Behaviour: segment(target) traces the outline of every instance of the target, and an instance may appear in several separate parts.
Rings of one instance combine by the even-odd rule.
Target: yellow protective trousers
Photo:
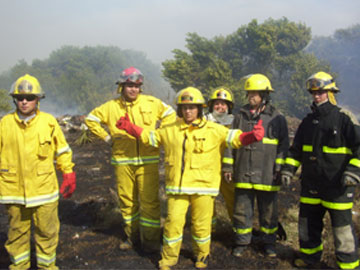
[[[224,199],[226,208],[228,213],[228,215],[231,221],[233,220],[234,204],[234,200],[235,188],[233,182],[227,182],[222,176],[220,187],[220,192],[222,195]],[[217,215],[216,204],[215,202],[214,210],[214,214],[212,219],[213,231],[215,230],[215,226],[217,222]]]
[[[9,221],[8,239],[5,244],[5,246],[10,256],[11,262],[10,269],[30,269],[30,254],[31,224],[33,221],[34,227],[34,234],[37,263],[37,269],[59,269],[55,264],[56,258],[56,250],[58,242],[60,223],[58,217],[58,201],[57,201],[35,207],[27,208],[23,205],[16,204],[6,205]]]
[[[197,262],[205,258],[210,254],[211,232],[211,222],[213,213],[214,197],[209,195],[196,195],[168,195],[167,205],[168,213],[164,224],[163,245],[161,256],[163,256],[159,263],[159,267],[166,266],[173,266],[178,262],[183,236],[183,231],[186,220],[186,214],[189,207],[191,204],[191,228],[193,252]]]
[[[120,165],[114,166],[117,183],[117,187],[120,203],[120,209],[125,224],[124,231],[128,238],[134,242],[138,241],[140,237],[143,249],[160,249],[160,213],[159,190],[159,180],[158,163],[138,166],[132,165]]]
[[[228,213],[230,219],[233,220],[234,204],[234,198],[235,190],[234,183],[232,182],[228,182],[224,179],[222,178],[220,186],[220,191],[225,201],[225,203]]]

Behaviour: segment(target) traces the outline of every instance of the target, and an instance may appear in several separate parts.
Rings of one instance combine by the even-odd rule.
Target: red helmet
[[[137,69],[133,67],[129,67],[129,68],[124,69],[121,73],[119,78],[116,83],[117,84],[123,84],[127,82],[130,82],[138,84],[142,84],[144,80],[144,77],[140,70]]]

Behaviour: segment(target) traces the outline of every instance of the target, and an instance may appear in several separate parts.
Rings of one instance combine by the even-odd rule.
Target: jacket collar
[[[35,120],[37,116],[40,112],[38,108],[35,113],[35,114],[32,115],[28,117],[24,118],[19,116],[19,113],[17,109],[14,113],[15,120],[19,123],[21,123],[25,125],[29,125]]]
[[[314,114],[317,115],[325,115],[329,113],[335,106],[336,108],[336,106],[332,104],[328,101],[319,105],[318,105],[313,102],[311,106],[311,108]]]
[[[185,123],[183,118],[180,118],[180,129],[187,129],[191,127],[196,128],[201,128],[205,126],[207,122],[206,118],[204,117],[196,119],[194,122],[193,122],[190,124]]]
[[[137,100],[135,100],[131,102],[126,101],[122,95],[118,98],[115,100],[119,103],[126,107],[135,105],[139,103],[142,96],[142,95],[143,94],[139,93],[136,99]]]
[[[274,113],[275,109],[275,107],[268,103],[267,103],[264,110],[259,114],[265,114],[272,115]],[[249,104],[245,104],[239,111],[247,115],[249,118],[250,120],[252,117],[251,111],[250,113],[251,108]]]

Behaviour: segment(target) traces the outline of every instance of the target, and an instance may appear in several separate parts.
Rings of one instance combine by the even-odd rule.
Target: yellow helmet
[[[245,83],[244,90],[247,91],[274,91],[274,90],[271,85],[270,81],[265,75],[257,73],[258,74],[251,74],[245,77]]]
[[[337,87],[333,78],[331,75],[325,72],[320,71],[312,75],[307,79],[306,84],[306,89],[309,91],[326,90],[334,92],[339,92],[339,88]]]
[[[190,104],[199,104],[204,105],[205,103],[204,97],[203,96],[201,92],[196,88],[192,87],[189,87],[185,88],[180,91],[179,92],[176,97],[176,103],[177,105]]]
[[[40,98],[44,98],[45,96],[40,85],[39,81],[34,77],[28,74],[23,75],[25,76],[20,77],[12,84],[11,89],[9,94],[12,96],[21,95],[35,95],[39,97]]]
[[[215,89],[211,92],[209,101],[208,102],[209,111],[212,112],[212,106],[215,100],[223,100],[227,103],[229,111],[230,114],[233,107],[234,101],[234,100],[232,91],[224,87],[220,87]]]
[[[228,101],[232,103],[233,103],[233,93],[229,89],[222,87],[220,87],[213,90],[210,95],[210,100],[216,100],[218,99]]]

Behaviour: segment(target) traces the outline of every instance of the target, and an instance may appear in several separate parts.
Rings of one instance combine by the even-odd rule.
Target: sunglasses
[[[33,101],[38,97],[35,95],[18,95],[15,97],[17,101],[22,101],[26,99],[28,101]]]
[[[324,95],[322,94],[327,93],[327,90],[309,90],[310,94],[315,95]]]

